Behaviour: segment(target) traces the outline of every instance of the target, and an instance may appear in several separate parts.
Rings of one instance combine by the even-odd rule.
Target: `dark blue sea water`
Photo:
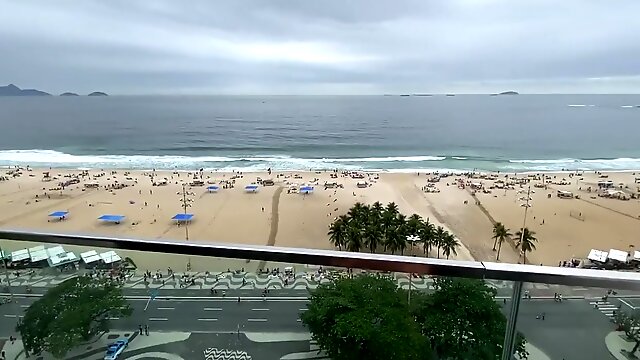
[[[577,169],[640,170],[640,95],[526,95],[510,96],[460,95],[452,97],[439,95],[430,97],[368,96],[261,96],[167,97],[0,97],[0,165],[28,164],[32,166],[195,169],[202,167],[216,169],[327,169],[331,168],[386,169],[392,171],[409,171],[413,169],[475,169],[513,171]]]

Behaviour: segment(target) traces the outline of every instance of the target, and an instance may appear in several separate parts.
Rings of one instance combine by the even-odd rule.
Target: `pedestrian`
[[[557,301],[558,295],[557,291],[555,294],[554,292],[554,301]]]
[[[148,325],[145,324],[145,335],[148,336],[149,336],[149,332]]]
[[[237,300],[238,302],[239,304],[241,300],[240,301],[240,297],[239,296]]]
[[[140,323],[139,325],[139,334],[142,335],[143,331],[142,325]]]
[[[505,297],[503,300],[503,304],[505,304],[506,306],[507,301]]]
[[[262,212],[266,211],[265,210],[264,207],[261,208]]]
[[[541,315],[542,320],[545,320],[545,314],[544,311]]]

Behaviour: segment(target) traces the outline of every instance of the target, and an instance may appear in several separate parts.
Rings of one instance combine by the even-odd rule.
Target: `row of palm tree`
[[[433,248],[437,249],[437,257],[440,258],[440,253],[448,259],[452,255],[457,255],[457,247],[461,245],[455,236],[440,226],[436,226],[418,215],[414,214],[408,217],[400,213],[396,204],[392,202],[385,206],[378,202],[368,205],[357,202],[345,215],[341,215],[330,225],[328,233],[331,243],[340,250],[345,249],[349,251],[357,252],[365,249],[373,253],[381,249],[385,252],[404,254],[405,250],[417,244],[422,244],[423,252],[427,257]]]
[[[535,243],[538,241],[534,232],[525,227],[516,233],[516,247],[522,251],[524,263],[526,264],[526,254],[531,252],[536,249]],[[494,241],[493,250],[497,250],[496,261],[499,261],[500,252],[503,242],[509,239],[513,236],[510,232],[510,229],[506,228],[501,222],[495,222],[493,229],[493,237]]]

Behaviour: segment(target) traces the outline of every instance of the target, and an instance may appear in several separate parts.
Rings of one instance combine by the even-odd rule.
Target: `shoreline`
[[[513,234],[522,224],[522,209],[517,202],[517,190],[524,187],[515,183],[512,190],[490,189],[502,179],[530,178],[531,189],[535,189],[527,225],[538,236],[537,250],[527,256],[531,263],[551,265],[572,258],[585,258],[591,248],[607,251],[611,248],[627,250],[640,228],[640,200],[605,199],[584,191],[581,186],[597,183],[600,175],[595,171],[583,172],[580,180],[570,172],[543,172],[517,173],[475,172],[472,177],[461,170],[458,175],[439,173],[443,176],[429,186],[434,172],[407,173],[361,172],[369,185],[365,188],[359,188],[355,179],[338,172],[334,179],[331,172],[276,171],[270,176],[265,172],[215,172],[203,171],[202,176],[205,186],[185,186],[190,193],[189,212],[195,214],[194,222],[189,227],[190,241],[209,241],[306,248],[333,249],[326,233],[333,218],[344,213],[357,201],[370,204],[376,201],[383,203],[395,202],[406,216],[415,213],[451,231],[463,245],[454,258],[461,260],[494,261],[492,224],[487,215],[511,228]],[[171,221],[170,217],[183,211],[180,201],[181,184],[189,181],[194,171],[160,170],[155,172],[157,178],[167,178],[167,186],[153,186],[147,177],[152,171],[105,169],[102,177],[93,176],[104,171],[88,170],[90,176],[60,192],[46,190],[55,187],[58,181],[69,180],[64,175],[75,176],[83,171],[74,169],[33,169],[19,177],[0,182],[0,227],[48,231],[169,240],[183,237],[184,231]],[[602,173],[617,186],[621,181],[632,188],[636,177],[633,171],[607,171]],[[243,192],[243,186],[259,178],[273,178],[275,185],[261,187],[257,194]],[[105,213],[126,215],[125,223],[115,226],[98,223],[97,216]],[[295,183],[317,184],[315,192],[310,195],[288,193],[289,185]],[[136,261],[150,268],[154,259],[171,262],[170,256],[136,254]],[[209,181],[217,183],[235,181],[235,187],[208,194],[205,189]],[[519,262],[518,253],[505,244],[500,255],[500,262]],[[69,218],[62,222],[46,222],[47,213],[58,210],[70,211]],[[559,199],[554,195],[557,190],[572,191],[584,199]],[[483,206],[477,206],[469,188],[471,182],[483,183],[474,195]],[[547,188],[539,188],[540,177],[552,182],[568,182],[563,185],[547,184]],[[344,188],[324,189],[322,183],[336,181]],[[130,185],[120,189],[104,189],[115,182]],[[44,182],[42,175],[46,172],[60,179]],[[87,182],[99,182],[99,189],[83,188]],[[422,249],[413,249],[412,255],[423,256]],[[575,212],[585,219],[578,221],[571,215]],[[11,244],[7,249],[14,250],[22,244]],[[275,216],[277,226],[275,232],[273,222]],[[0,175],[6,176],[7,168]]]

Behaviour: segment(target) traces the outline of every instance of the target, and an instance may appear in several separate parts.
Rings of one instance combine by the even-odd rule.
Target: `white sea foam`
[[[567,106],[572,107],[585,107],[588,105],[582,104],[570,104]]]
[[[526,160],[510,160],[509,163],[517,165],[509,165],[504,168],[506,169],[516,170],[520,169],[527,170],[554,171],[565,169],[572,170],[636,170],[640,169],[640,158],[626,158],[604,159],[579,159],[565,158],[563,159]]]
[[[465,157],[452,156],[453,159],[460,160],[467,160],[467,158]]]

